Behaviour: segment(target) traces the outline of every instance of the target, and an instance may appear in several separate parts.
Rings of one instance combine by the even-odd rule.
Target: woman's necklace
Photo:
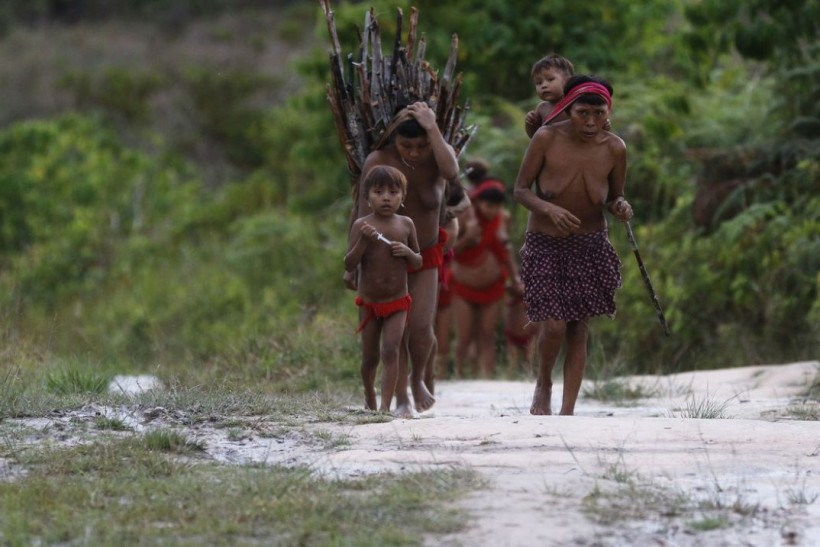
[[[400,155],[399,154],[400,159],[405,166],[408,167],[411,171],[415,171],[415,166],[411,164],[404,160],[404,158]]]

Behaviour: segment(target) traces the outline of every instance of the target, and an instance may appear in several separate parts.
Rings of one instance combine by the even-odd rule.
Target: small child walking
[[[407,191],[407,179],[398,169],[383,165],[374,167],[365,173],[362,187],[371,213],[356,220],[351,227],[347,252],[344,258],[345,271],[354,272],[358,267],[358,295],[355,302],[360,308],[360,325],[357,331],[362,333],[362,356],[361,373],[364,387],[365,407],[370,410],[377,410],[375,379],[379,360],[383,365],[380,411],[389,412],[398,377],[400,347],[405,331],[407,316],[412,302],[408,288],[408,270],[421,267],[422,261],[414,223],[409,217],[397,214],[404,201]]]

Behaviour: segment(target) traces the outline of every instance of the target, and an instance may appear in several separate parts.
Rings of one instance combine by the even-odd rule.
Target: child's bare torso
[[[433,156],[409,166],[402,161],[393,144],[373,153],[378,155],[378,163],[394,167],[402,172],[408,180],[406,199],[401,213],[411,218],[415,224],[419,247],[423,250],[437,243],[440,211],[446,185],[446,181],[441,177],[438,166]]]
[[[603,131],[598,134],[593,142],[579,142],[570,136],[571,125],[567,122],[545,128],[540,131],[552,131],[551,141],[545,150],[543,167],[536,182],[535,192],[539,197],[565,209],[577,217],[581,222],[579,233],[598,231],[606,227],[606,221],[603,210],[609,191],[609,176],[615,166],[616,155],[612,147],[620,141],[613,134]],[[529,217],[528,230],[541,232],[558,236],[564,235],[545,216],[534,214]]]
[[[393,257],[390,244],[380,240],[369,244],[361,260],[358,290],[361,297],[367,302],[387,302],[401,298],[408,294],[407,274],[408,262],[404,257]],[[409,244],[412,222],[408,217],[396,214],[386,218],[371,214],[359,220],[366,222],[376,228],[388,240]]]

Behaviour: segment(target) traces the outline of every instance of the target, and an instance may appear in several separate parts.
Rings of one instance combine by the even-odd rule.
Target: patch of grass
[[[28,461],[30,472],[13,483],[0,483],[0,504],[5,508],[0,524],[0,535],[7,544],[78,544],[111,545],[135,544],[214,545],[245,544],[280,545],[417,545],[424,534],[454,534],[469,525],[469,520],[449,503],[482,484],[476,473],[462,468],[430,469],[400,476],[385,474],[350,480],[323,480],[306,469],[257,466],[248,467],[185,463],[130,439],[33,454]]]
[[[591,382],[591,387],[585,386],[582,392],[584,397],[595,400],[612,403],[618,406],[634,406],[639,400],[654,397],[658,395],[657,389],[647,387],[641,384],[631,385],[628,381],[620,379],[609,379]]]
[[[807,480],[811,476],[811,472],[802,472],[796,468],[796,477],[795,484],[790,486],[785,489],[785,494],[790,505],[810,505],[816,502],[820,497],[819,493],[809,488],[807,484]]]
[[[121,431],[130,431],[133,429],[125,423],[122,419],[113,417],[106,417],[102,416],[95,419],[95,427],[100,430]]]
[[[102,394],[107,392],[108,387],[111,377],[88,368],[72,364],[63,367],[55,371],[48,373],[46,377],[46,387],[51,392],[60,395],[85,394]]]
[[[350,438],[348,435],[340,434],[326,430],[315,430],[310,433],[310,437],[320,444],[325,449],[333,449],[350,445]]]
[[[726,412],[731,401],[734,397],[723,401],[719,401],[711,398],[708,393],[705,396],[697,397],[693,394],[686,399],[682,407],[671,412],[672,417],[700,419],[724,419],[729,417]]]
[[[204,451],[205,447],[202,442],[190,440],[188,437],[181,433],[170,429],[157,429],[146,432],[140,440],[140,444],[148,450],[152,450],[182,454],[187,454]]]
[[[820,402],[820,367],[817,371],[813,380],[808,387],[806,395],[808,399],[813,401]]]
[[[719,515],[717,516],[705,516],[698,520],[691,521],[687,523],[687,527],[691,530],[697,532],[703,532],[726,528],[730,526],[731,524],[725,516]]]
[[[820,405],[816,404],[798,404],[789,406],[785,411],[786,416],[799,420],[808,421],[816,421],[820,420]]]
[[[15,367],[11,367],[0,374],[0,419],[17,415],[19,409],[22,403],[25,390],[25,386],[21,382],[19,369]]]

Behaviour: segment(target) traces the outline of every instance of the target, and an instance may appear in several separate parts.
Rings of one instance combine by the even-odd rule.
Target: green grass
[[[627,380],[613,379],[607,380],[592,381],[591,386],[585,385],[582,391],[583,396],[589,399],[597,400],[614,404],[618,406],[631,406],[635,405],[642,399],[655,397],[658,393],[657,389],[649,388],[641,384],[631,385]]]
[[[111,376],[96,371],[87,367],[72,364],[62,367],[55,371],[48,373],[46,379],[46,385],[49,391],[59,395],[84,394],[102,394],[107,391]]]
[[[270,545],[421,545],[422,535],[456,533],[469,523],[464,515],[446,505],[467,491],[482,486],[474,472],[457,468],[425,471],[401,475],[379,475],[353,480],[323,480],[304,468],[220,466],[208,463],[185,463],[167,452],[167,443],[134,438],[41,452],[27,452],[19,458],[31,471],[13,483],[0,483],[0,542],[7,544],[73,544]]]
[[[734,397],[723,401],[719,401],[710,397],[708,393],[700,398],[690,394],[681,407],[671,412],[672,417],[688,418],[695,419],[724,419],[729,417],[726,412],[727,408]]]

